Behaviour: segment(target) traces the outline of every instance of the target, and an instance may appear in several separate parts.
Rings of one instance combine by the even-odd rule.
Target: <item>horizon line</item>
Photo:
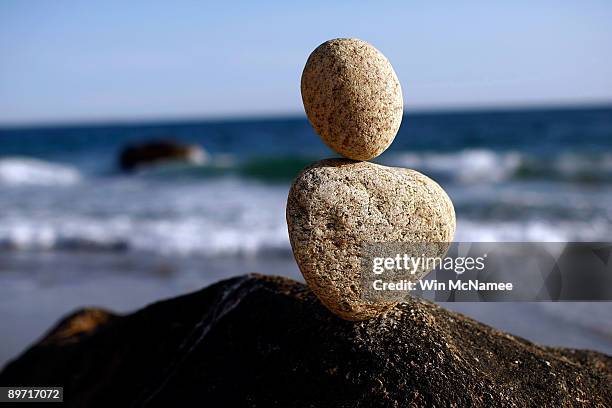
[[[125,118],[116,117],[110,118],[38,121],[26,122],[0,122],[0,131],[28,129],[62,128],[130,126],[165,125],[173,125],[191,123],[199,123],[263,121],[277,119],[307,119],[306,114],[302,112],[254,113],[249,114],[189,115],[177,115]],[[420,107],[404,109],[403,115],[429,115],[491,113],[508,113],[524,111],[571,110],[612,109],[612,100],[604,100],[600,101],[580,102],[537,103],[513,104],[470,105],[460,106]]]

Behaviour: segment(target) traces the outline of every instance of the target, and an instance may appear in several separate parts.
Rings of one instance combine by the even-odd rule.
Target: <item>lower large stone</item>
[[[380,165],[343,159],[328,159],[316,163],[303,170],[297,177],[292,186],[288,197],[286,213],[290,240],[295,258],[306,281],[325,306],[344,319],[361,320],[374,317],[395,305],[396,301],[372,301],[365,296],[364,279],[364,262],[369,256],[366,249],[372,243],[401,243],[405,244],[430,243],[427,255],[431,257],[443,257],[455,233],[455,215],[452,202],[444,191],[435,181],[414,170]],[[421,270],[411,276],[415,280],[421,279],[429,271]],[[420,252],[411,255],[417,256],[426,255]]]
[[[536,406],[559,407],[612,406],[612,357],[592,351],[543,347],[489,327],[425,301],[412,299],[377,318],[362,322],[353,322],[340,319],[325,309],[305,285],[287,279],[250,275],[224,281],[195,293],[157,303],[130,315],[118,316],[94,308],[75,313],[61,322],[38,343],[0,372],[0,385],[29,385],[64,386],[65,406],[78,407],[160,406],[357,407],[405,407],[436,406],[517,407]]]

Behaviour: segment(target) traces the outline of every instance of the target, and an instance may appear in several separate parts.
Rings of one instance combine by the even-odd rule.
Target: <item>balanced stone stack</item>
[[[399,129],[403,114],[403,98],[399,81],[391,65],[384,55],[368,43],[357,39],[334,39],[321,44],[309,57],[302,75],[301,90],[305,110],[310,122],[325,144],[346,158],[322,160],[307,167],[296,178],[289,193],[286,213],[290,240],[295,258],[308,285],[327,308],[346,320],[363,320],[377,316],[394,306],[396,302],[373,302],[365,299],[362,285],[363,247],[369,243],[443,243],[452,241],[455,229],[455,214],[451,200],[437,183],[415,170],[383,166],[365,161],[377,157],[389,147]],[[422,277],[428,271],[422,271],[414,279]]]

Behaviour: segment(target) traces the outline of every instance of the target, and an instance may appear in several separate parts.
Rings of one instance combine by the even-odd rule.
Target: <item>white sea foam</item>
[[[499,153],[482,149],[474,149],[450,153],[407,153],[399,154],[389,160],[389,164],[416,169],[428,173],[441,174],[452,179],[467,183],[478,182],[498,182],[509,178],[521,167],[522,158],[520,154],[515,152]]]
[[[460,242],[581,242],[610,241],[609,225],[605,220],[595,221],[578,221],[574,220],[566,221],[533,220],[517,221],[488,221],[468,219],[458,219],[455,241]]]
[[[605,152],[586,154],[565,153],[551,156],[530,154],[524,152],[502,151],[496,151],[484,149],[467,149],[456,152],[438,153],[434,152],[400,153],[383,160],[386,164],[417,169],[427,174],[465,184],[476,183],[497,183],[515,178],[526,179],[538,179],[548,181],[591,181],[608,182],[612,181],[612,154]]]
[[[23,185],[71,185],[77,183],[81,178],[79,171],[72,167],[66,165],[47,162],[40,160],[29,158],[12,157],[0,159],[0,185],[16,186]]]
[[[95,219],[84,217],[76,217],[72,219],[42,220],[17,220],[13,223],[5,223],[0,228],[0,247],[24,250],[46,250],[53,249],[76,250],[126,250],[171,255],[187,255],[196,254],[208,256],[233,255],[256,255],[262,252],[289,250],[286,227],[268,227],[238,228],[230,226],[215,225],[210,220],[191,218],[176,220],[141,221],[123,218]]]
[[[281,219],[255,220],[249,224],[224,223],[206,216],[188,216],[167,220],[149,220],[123,216],[95,218],[80,215],[72,217],[39,218],[4,220],[0,226],[0,247],[27,250],[67,249],[72,250],[126,250],[171,255],[193,255],[218,256],[232,255],[255,256],[270,252],[288,254],[290,249],[285,222]],[[494,242],[498,241],[517,242],[525,241],[544,242],[573,241],[595,241],[609,238],[605,222],[598,225],[576,221],[563,223],[539,221],[520,222],[516,221],[490,222],[471,220],[459,220],[455,240],[462,242]]]
[[[32,191],[26,204],[19,205],[20,196],[8,195],[0,199],[0,227],[0,248],[27,250],[67,249],[74,250],[125,250],[179,255],[198,254],[213,256],[231,254],[252,255],[270,251],[289,251],[284,211],[286,192],[284,187],[244,183],[238,180],[224,180],[184,183],[160,183],[138,178],[100,180],[95,184],[83,184],[54,192],[49,206],[49,191]]]
[[[68,185],[63,188],[35,188],[22,191],[18,189],[6,194],[0,194],[0,250],[10,248],[21,250],[119,250],[176,255],[200,254],[207,256],[235,255],[256,256],[272,253],[290,254],[290,249],[284,213],[288,186],[262,183],[236,178],[169,180],[135,176],[91,178],[90,182]],[[477,184],[470,185],[451,183],[446,188],[455,203],[458,220],[456,241],[609,241],[609,227],[612,214],[609,189],[560,189],[555,186],[546,190],[538,185],[525,189],[510,185],[506,188],[497,186],[494,191]]]

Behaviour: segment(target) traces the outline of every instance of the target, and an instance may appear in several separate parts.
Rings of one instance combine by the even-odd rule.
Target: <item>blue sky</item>
[[[224,2],[214,5],[203,2],[111,1],[50,1],[30,2],[3,0],[0,4],[0,124],[156,119],[192,117],[220,117],[289,114],[303,114],[298,82],[308,54],[320,43],[334,37],[357,37],[372,43],[390,59],[401,81],[407,110],[551,104],[593,103],[612,100],[612,1],[518,1],[513,2],[467,1],[414,2],[408,1],[371,3],[311,1],[298,4],[291,2]]]

